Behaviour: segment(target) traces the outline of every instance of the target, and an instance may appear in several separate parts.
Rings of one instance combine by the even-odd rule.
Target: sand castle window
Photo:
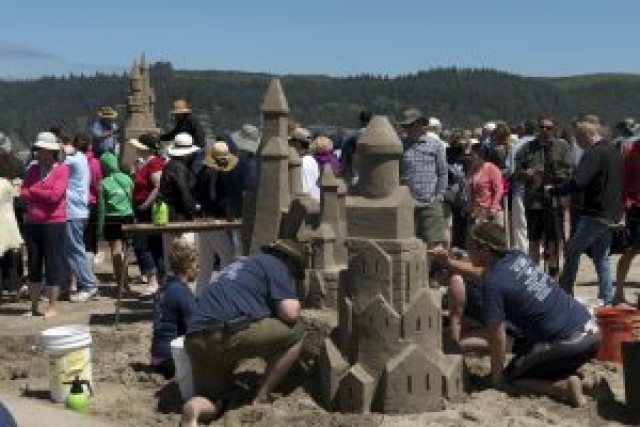
[[[387,317],[385,317],[385,326],[388,327],[389,327],[389,318]]]
[[[416,320],[416,332],[420,331],[421,329],[421,318],[418,317]]]
[[[348,389],[348,395],[351,400],[353,397],[353,389],[354,388],[350,387]]]
[[[442,377],[442,395],[446,397],[447,395],[448,397],[448,391],[446,377]]]
[[[456,391],[460,392],[460,378],[456,378],[455,384],[456,386]]]
[[[430,330],[432,327],[432,319],[430,316],[428,319],[428,326]]]
[[[425,386],[427,391],[430,391],[430,377],[428,373],[425,377]]]
[[[374,272],[377,274],[379,271],[379,260],[377,259],[376,258],[374,268]]]
[[[410,394],[412,394],[412,378],[413,377],[409,376],[407,378],[407,392]]]
[[[372,325],[373,325],[374,321],[373,315],[369,315],[369,324]]]

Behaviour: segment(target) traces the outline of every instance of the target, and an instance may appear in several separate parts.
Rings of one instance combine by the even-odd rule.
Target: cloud
[[[56,59],[56,57],[50,53],[38,49],[0,40],[0,59]]]

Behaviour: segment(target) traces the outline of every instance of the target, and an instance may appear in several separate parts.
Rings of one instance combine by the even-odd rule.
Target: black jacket
[[[191,113],[184,116],[184,117],[177,121],[173,130],[160,136],[161,141],[172,141],[178,133],[186,133],[192,136],[195,145],[201,148],[205,146],[206,141],[204,131],[202,127],[195,117],[194,118]]]
[[[169,221],[173,222],[186,221],[194,219],[197,213],[196,201],[193,195],[195,184],[195,175],[189,166],[191,161],[190,156],[183,157],[171,158],[165,166],[162,173],[159,190],[159,198],[166,203],[169,209]]]
[[[571,178],[567,181],[555,187],[552,193],[556,195],[565,195],[577,192],[582,192],[582,197],[574,200],[580,200],[580,205],[576,207],[578,214],[604,219],[610,222],[617,223],[622,218],[623,210],[623,161],[622,154],[616,149],[614,145],[602,139],[592,147],[586,150],[582,156]]]

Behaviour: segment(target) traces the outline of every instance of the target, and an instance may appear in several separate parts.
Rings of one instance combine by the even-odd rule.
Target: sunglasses
[[[554,128],[554,126],[546,126],[542,125],[538,127],[542,130],[553,130]]]

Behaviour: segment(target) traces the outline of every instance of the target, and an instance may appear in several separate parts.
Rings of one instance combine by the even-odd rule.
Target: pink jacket
[[[88,202],[89,206],[97,205],[98,199],[98,193],[100,182],[102,178],[102,171],[101,166],[99,160],[94,157],[93,152],[88,151],[85,153],[87,159],[90,172],[90,177],[89,198]]]
[[[68,183],[69,173],[68,168],[65,164],[59,163],[54,166],[47,176],[40,178],[40,165],[36,163],[31,166],[27,171],[20,193],[20,198],[26,203],[26,222],[33,223],[57,223],[66,221],[66,192]]]

